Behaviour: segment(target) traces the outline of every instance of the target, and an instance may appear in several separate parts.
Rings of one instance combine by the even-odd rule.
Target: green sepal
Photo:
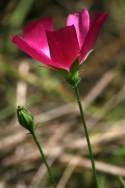
[[[62,69],[58,70],[58,73],[63,76],[68,83],[74,88],[75,87],[79,84],[80,80],[79,73],[79,68],[80,66],[77,58],[76,61],[71,65],[70,70],[69,72],[65,70]]]
[[[79,73],[79,63],[77,59],[72,65],[70,69],[70,73],[69,71],[65,78],[70,85],[74,88],[75,87],[79,84],[80,80]]]
[[[32,133],[34,130],[34,121],[32,113],[28,111],[23,107],[18,106],[17,110],[17,114],[18,120],[21,126],[22,126],[28,130]]]

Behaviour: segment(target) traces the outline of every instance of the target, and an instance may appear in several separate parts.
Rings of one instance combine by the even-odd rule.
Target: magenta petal
[[[52,62],[51,61],[42,51],[38,51],[29,45],[23,38],[18,36],[15,36],[11,38],[11,41],[16,44],[18,48],[19,48],[30,56],[37,60],[38,61],[42,62],[43,64],[52,66]]]
[[[54,63],[41,51],[35,49],[28,44],[23,38],[18,36],[13,36],[15,37],[11,37],[11,41],[16,44],[18,48],[19,48],[27,54],[38,61],[45,65],[49,66],[50,68],[59,69],[63,69],[67,71],[68,71],[68,69],[62,65],[60,64]]]
[[[84,41],[89,29],[89,25],[90,21],[89,13],[87,9],[83,9],[82,11],[78,13],[70,14],[67,18],[66,24],[67,26],[74,25],[76,30],[77,35],[80,47],[82,46]]]
[[[79,51],[80,51],[78,42],[75,29],[74,26],[68,26],[66,27],[61,29],[57,31],[52,31],[54,32],[47,31],[48,45],[49,43],[50,54],[53,61],[59,64],[60,64],[68,70],[78,55]]]
[[[41,19],[35,20],[29,23],[23,30],[23,37],[28,44],[29,42],[29,45],[35,48],[38,48],[42,50],[46,55],[50,56],[49,51],[48,44],[45,31],[48,30],[52,31],[53,29],[53,22],[51,18],[43,18],[45,19]]]
[[[99,34],[100,29],[101,27],[108,15],[107,13],[95,13],[93,16],[92,22],[91,23],[90,28],[87,35],[81,50],[80,55],[80,61],[83,62],[86,58],[87,54],[89,54],[89,53],[93,48]]]

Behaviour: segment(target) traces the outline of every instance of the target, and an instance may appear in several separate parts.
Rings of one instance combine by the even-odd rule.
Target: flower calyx
[[[70,73],[69,71],[66,75],[65,73],[65,78],[68,83],[74,88],[75,87],[79,84],[80,80],[79,73],[79,64],[77,60],[72,64],[72,65],[70,69]]]
[[[32,113],[26,110],[24,107],[18,106],[17,110],[17,114],[18,120],[21,126],[22,126],[26,129],[30,131],[30,133],[33,133],[34,129],[34,121]]]

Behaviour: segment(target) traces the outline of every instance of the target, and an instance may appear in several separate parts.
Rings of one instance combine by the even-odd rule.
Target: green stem
[[[75,93],[76,97],[79,107],[81,118],[82,123],[83,127],[83,131],[84,131],[88,146],[89,153],[91,161],[92,168],[93,174],[94,179],[96,184],[96,188],[99,188],[97,177],[95,164],[94,159],[94,158],[91,145],[88,132],[85,119],[83,110],[81,101],[79,91],[78,86],[77,84],[74,88]]]
[[[120,175],[118,178],[121,183],[121,184],[123,187],[124,188],[125,188],[125,181]]]
[[[53,185],[53,188],[56,188],[56,184],[54,179],[53,176],[53,175],[47,161],[41,146],[37,137],[34,130],[33,130],[31,134],[32,134],[34,140],[40,152],[41,156],[41,158],[45,164],[48,171],[49,176],[51,181]]]

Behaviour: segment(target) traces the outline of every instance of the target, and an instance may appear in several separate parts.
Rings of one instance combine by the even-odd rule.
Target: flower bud
[[[18,120],[20,124],[21,125],[25,128],[31,132],[33,132],[34,128],[34,122],[32,113],[26,110],[25,108],[18,106],[17,110],[17,114]]]

